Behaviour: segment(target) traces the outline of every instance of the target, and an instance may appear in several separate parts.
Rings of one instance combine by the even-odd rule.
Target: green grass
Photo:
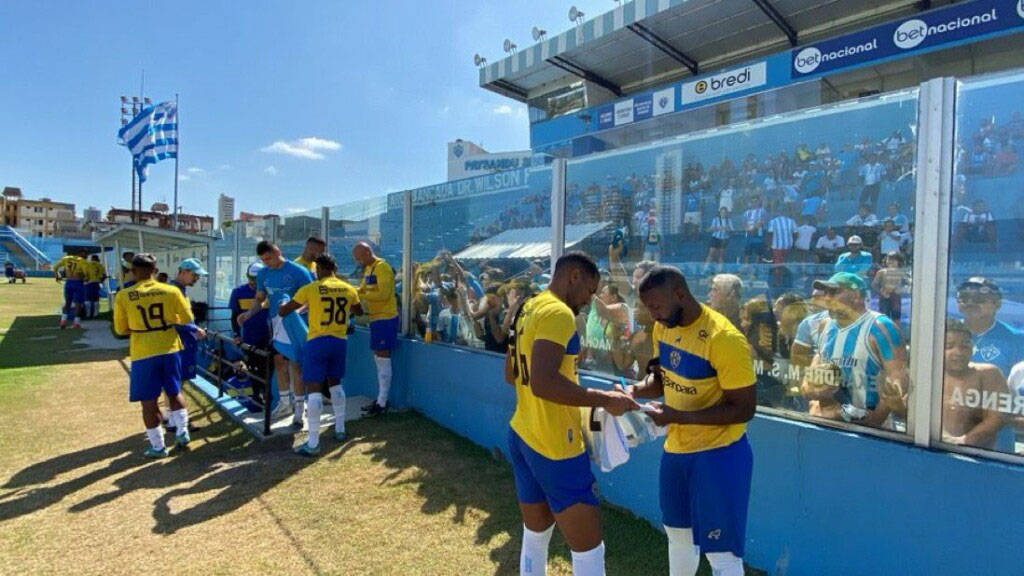
[[[12,287],[0,287],[0,327],[25,326],[2,337],[0,348],[32,354],[32,366],[0,369],[0,570],[2,574],[136,574],[150,571],[184,574],[517,574],[521,525],[510,468],[483,449],[412,412],[349,423],[350,442],[340,446],[326,436],[321,457],[310,461],[293,455],[290,448],[305,436],[258,442],[241,432],[195,391],[187,390],[191,419],[200,426],[190,450],[154,463],[139,456],[145,445],[137,406],[127,403],[126,362],[107,353],[78,349],[74,333],[62,333],[43,350],[31,338],[47,331],[53,318],[41,320],[31,314],[48,315],[59,300],[59,285],[46,282],[9,299]],[[608,574],[667,574],[667,547],[664,535],[626,511],[604,507]],[[551,548],[550,575],[571,574],[570,552],[556,532]]]

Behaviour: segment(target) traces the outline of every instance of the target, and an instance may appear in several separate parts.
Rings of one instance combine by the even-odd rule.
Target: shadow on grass
[[[462,524],[470,513],[479,524],[475,544],[485,546],[501,536],[507,536],[505,544],[492,551],[491,558],[497,565],[496,574],[518,574],[522,524],[510,464],[496,461],[485,449],[451,433],[420,415],[407,413],[390,415],[362,426],[357,440],[378,444],[369,450],[370,458],[393,470],[381,484],[414,486],[418,495],[425,499],[421,509],[424,514],[451,513],[454,523]],[[664,536],[644,521],[627,512],[605,506],[603,511],[606,551],[606,566],[608,574],[650,574],[667,573],[667,543]],[[571,553],[556,530],[550,549],[551,560],[559,556],[571,564]],[[412,476],[406,473],[411,469],[418,470]]]
[[[71,328],[62,330],[58,327],[60,318],[57,314],[46,316],[20,316],[15,318],[0,342],[0,369],[45,366],[58,364],[63,365],[110,360],[125,357],[127,349],[113,349],[91,348],[82,342],[83,330]],[[87,320],[91,328],[93,324],[109,330],[109,322],[101,320]]]

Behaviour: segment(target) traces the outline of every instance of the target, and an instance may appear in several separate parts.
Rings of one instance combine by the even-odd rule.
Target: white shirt
[[[830,238],[826,235],[819,238],[816,244],[816,249],[837,250],[845,247],[845,241],[842,236],[837,234],[834,238]]]
[[[864,178],[864,185],[874,185],[879,183],[886,172],[884,165],[880,163],[862,165],[859,171],[859,175]]]
[[[899,252],[901,246],[903,242],[903,235],[899,231],[895,229],[889,232],[882,232],[880,235],[880,251],[883,256],[891,252]]]
[[[793,246],[798,250],[809,250],[810,248],[811,241],[816,230],[816,227],[805,224],[796,229],[797,236]]]
[[[873,213],[862,217],[859,213],[846,221],[846,225],[851,226],[875,226],[878,222],[876,217]]]
[[[734,191],[731,187],[723,189],[720,193],[720,200],[719,209],[723,208],[723,207],[728,209],[730,213],[733,211],[733,197]]]

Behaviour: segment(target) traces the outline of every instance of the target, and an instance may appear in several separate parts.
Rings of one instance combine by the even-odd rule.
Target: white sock
[[[346,395],[341,384],[336,385],[329,388],[335,420],[335,431],[341,433],[345,432]]]
[[[379,388],[379,392],[377,400],[377,404],[383,407],[387,405],[391,381],[392,372],[391,359],[389,358],[375,357],[377,369]]]
[[[605,566],[604,557],[605,547],[602,541],[598,546],[591,550],[584,552],[571,552],[572,560],[573,576],[605,576]]]
[[[308,436],[307,444],[312,448],[316,448],[319,444],[321,412],[323,407],[323,397],[321,393],[309,393],[307,400]]]
[[[744,569],[742,559],[729,552],[707,553],[708,561],[711,566],[713,576],[744,576]]]
[[[156,428],[146,429],[146,435],[153,449],[159,451],[165,449],[164,436],[162,427],[158,425]]]
[[[303,413],[305,397],[302,395],[295,395],[294,402],[294,407],[293,422],[302,422]]]
[[[669,562],[670,576],[694,576],[698,569],[700,556],[698,547],[694,545],[692,530],[687,528],[676,528],[665,526],[669,544]]]
[[[554,523],[549,528],[542,532],[531,531],[524,525],[523,530],[522,547],[520,559],[520,576],[545,576],[548,557],[549,545],[554,529]]]
[[[170,412],[169,416],[171,422],[176,428],[176,435],[180,435],[188,431],[188,416],[187,409],[183,408],[179,410]]]

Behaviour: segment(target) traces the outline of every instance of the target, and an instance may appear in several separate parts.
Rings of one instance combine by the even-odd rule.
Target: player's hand
[[[624,393],[631,398],[635,398],[635,385],[628,385],[624,387],[620,384],[613,385],[613,390]]]
[[[671,408],[660,402],[652,402],[646,405],[649,407],[643,410],[657,426],[666,426],[677,421],[678,410]]]
[[[942,435],[942,441],[949,444],[958,445],[964,445],[966,442],[966,435],[954,436],[947,433]]]
[[[197,339],[202,340],[206,338],[207,334],[206,330],[201,328],[197,328],[196,331],[196,335]]]
[[[607,412],[615,416],[620,416],[626,412],[640,409],[639,405],[633,398],[621,391],[612,391],[606,393],[605,400],[602,406]]]
[[[242,339],[239,337],[235,337],[233,340],[233,344],[236,346],[240,346],[242,342]]]
[[[248,319],[249,312],[247,311],[238,315],[236,319],[236,323],[240,328]]]

